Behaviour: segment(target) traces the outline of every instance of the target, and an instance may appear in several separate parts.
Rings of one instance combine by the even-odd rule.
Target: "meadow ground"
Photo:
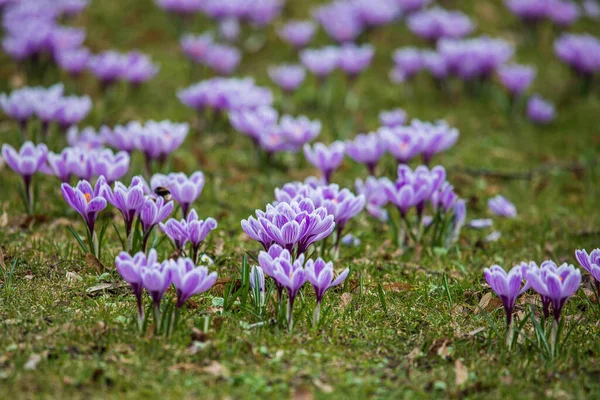
[[[535,64],[539,71],[533,89],[557,103],[558,119],[547,127],[535,127],[524,119],[507,117],[504,94],[497,84],[468,91],[454,83],[442,92],[424,75],[404,87],[388,83],[392,50],[409,44],[424,46],[401,22],[372,31],[360,39],[376,45],[376,60],[351,88],[336,74],[330,84],[328,106],[316,92],[312,76],[286,106],[294,112],[323,120],[324,128],[319,140],[327,142],[377,128],[379,110],[403,107],[411,117],[427,120],[443,119],[460,130],[458,145],[434,160],[445,167],[460,196],[468,200],[468,219],[488,217],[487,199],[500,192],[515,203],[520,215],[514,220],[494,218],[494,228],[503,234],[497,242],[484,241],[489,232],[465,228],[457,245],[446,251],[423,248],[401,252],[391,244],[388,228],[362,213],[347,230],[362,239],[360,247],[343,247],[335,267],[352,267],[347,285],[326,294],[324,318],[318,329],[310,328],[314,299],[308,290],[296,307],[296,325],[292,334],[278,324],[254,327],[259,318],[234,304],[222,309],[223,284],[194,299],[186,311],[184,325],[170,338],[139,335],[135,328],[135,301],[114,268],[114,258],[121,248],[111,229],[101,259],[105,270],[89,265],[67,228],[84,229],[79,217],[63,201],[57,179],[38,176],[36,219],[26,218],[19,197],[20,179],[5,166],[0,172],[0,231],[0,391],[8,398],[91,398],[102,397],[135,398],[250,397],[273,398],[455,397],[488,398],[596,398],[600,396],[600,308],[588,279],[564,309],[564,339],[555,356],[550,356],[543,342],[536,340],[529,312],[537,297],[529,293],[518,300],[516,318],[525,319],[518,342],[510,352],[504,345],[504,312],[483,278],[483,268],[495,263],[508,267],[527,260],[575,263],[575,248],[593,249],[600,244],[598,197],[600,129],[600,99],[598,85],[584,97],[575,78],[553,53],[552,42],[557,33],[549,26],[542,26],[536,34],[526,31],[499,1],[448,1],[449,7],[465,10],[478,22],[478,32],[502,37],[518,44],[517,62]],[[0,56],[0,90],[9,91],[24,84],[51,84],[62,79],[70,92],[91,94],[96,108],[84,123],[94,126],[146,119],[188,121],[193,128],[184,146],[172,156],[169,169],[188,173],[202,169],[208,182],[196,207],[202,218],[213,216],[220,226],[209,238],[207,249],[221,278],[237,278],[245,251],[256,257],[260,245],[244,236],[239,221],[273,200],[273,188],[318,173],[299,157],[285,155],[274,165],[259,164],[249,139],[233,131],[226,122],[214,121],[200,129],[201,119],[177,100],[175,92],[201,78],[180,52],[177,38],[183,29],[148,0],[94,1],[74,22],[88,30],[86,44],[94,50],[140,48],[162,66],[158,76],[132,93],[120,88],[104,104],[95,81],[90,76],[76,82],[50,69],[43,77],[27,78],[7,56]],[[257,48],[245,54],[237,76],[250,75],[279,93],[267,76],[266,67],[295,57],[268,26],[264,40],[255,36],[244,45]],[[347,159],[333,180],[348,188],[367,171]],[[20,145],[15,123],[5,119],[0,124],[2,142]],[[308,18],[309,2],[288,2],[285,18]],[[600,35],[599,23],[585,19],[570,30]],[[200,17],[189,22],[186,31],[198,33],[212,26]],[[344,97],[350,89],[359,103],[356,111],[347,108]],[[100,218],[122,224],[116,212],[107,210]],[[163,258],[173,250],[165,240],[158,248]],[[393,161],[387,158],[383,171],[393,178]],[[141,159],[134,158],[131,174],[141,173]],[[49,146],[56,151],[66,144],[62,138]],[[329,43],[321,31],[316,44]]]

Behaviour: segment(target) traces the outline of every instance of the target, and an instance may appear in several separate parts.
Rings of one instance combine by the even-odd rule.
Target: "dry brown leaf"
[[[485,327],[479,327],[467,333],[466,336],[471,337],[472,337],[485,330]]]
[[[488,292],[481,298],[477,308],[475,311],[475,314],[479,313],[482,310],[489,312],[496,309],[502,305],[501,300],[496,297],[490,292]]]
[[[458,359],[456,359],[454,364],[455,378],[455,382],[457,386],[459,386],[465,383],[468,379],[468,370],[466,366]]]
[[[406,290],[410,290],[412,287],[412,285],[406,283],[398,282],[394,282],[382,285],[382,288],[386,291],[392,291],[397,292]]]
[[[352,296],[350,293],[346,292],[341,295],[340,302],[340,306],[341,310],[345,310],[348,306],[352,300]]]
[[[99,273],[103,273],[106,269],[96,256],[90,253],[88,253],[85,258],[86,260],[86,265],[91,269]]]
[[[312,391],[308,388],[304,386],[302,386],[295,389],[291,396],[292,400],[312,400],[313,396]]]

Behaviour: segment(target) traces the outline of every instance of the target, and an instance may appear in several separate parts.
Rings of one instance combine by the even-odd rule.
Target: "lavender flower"
[[[513,218],[517,216],[517,211],[515,206],[509,201],[504,197],[500,195],[498,195],[488,200],[488,207],[491,212],[499,216],[510,218]]]
[[[255,109],[246,109],[234,110],[229,112],[229,120],[233,128],[251,138],[254,143],[258,145],[264,133],[273,129],[277,123],[278,117],[278,112],[270,106],[262,106]]]
[[[328,146],[327,146],[320,142],[313,145],[312,147],[307,144],[304,147],[304,154],[308,162],[320,170],[327,184],[331,181],[331,177],[333,173],[343,161],[345,150],[345,143],[337,141]]]
[[[285,146],[287,150],[295,152],[303,148],[304,145],[313,140],[321,133],[321,122],[317,120],[313,121],[304,116],[300,116],[296,118],[288,115],[283,115],[280,120],[278,126],[278,133],[284,137],[286,145]]]
[[[305,78],[306,72],[303,66],[291,64],[284,64],[279,66],[269,68],[268,72],[270,79],[285,91],[285,92],[289,94],[293,92],[301,85]]]
[[[535,78],[537,72],[536,67],[514,64],[504,66],[499,69],[498,72],[502,85],[510,92],[513,97],[518,97],[530,86]]]
[[[394,82],[404,82],[413,78],[423,67],[423,60],[421,56],[421,52],[417,49],[409,47],[397,50],[393,53],[393,59],[395,66],[392,75]]]
[[[133,121],[125,125],[116,125],[112,130],[105,126],[101,127],[100,134],[107,144],[119,150],[131,153],[136,149],[137,138],[144,133],[144,127],[138,121]]]
[[[554,50],[557,56],[577,73],[585,77],[591,76],[600,72],[600,39],[588,34],[562,34],[554,43]]]
[[[32,213],[31,184],[32,178],[35,173],[41,170],[46,161],[48,153],[48,149],[45,144],[34,145],[31,141],[26,141],[18,152],[9,144],[2,144],[2,155],[7,165],[23,179],[25,191],[25,204],[28,212]]]
[[[122,151],[115,154],[109,149],[103,149],[94,153],[93,157],[91,157],[92,167],[92,174],[95,176],[104,176],[108,184],[110,184],[122,178],[127,172],[129,168],[130,158],[129,153]]]
[[[290,44],[296,49],[300,49],[306,46],[312,39],[316,31],[316,25],[311,21],[290,21],[283,26],[278,32],[279,37]]]
[[[197,259],[199,247],[205,240],[209,233],[217,227],[217,221],[212,218],[207,218],[204,220],[200,220],[195,210],[191,210],[187,217],[186,222],[184,226],[187,234],[187,238],[191,244],[192,248],[192,259],[196,261]]]
[[[379,120],[381,124],[385,127],[390,128],[394,128],[405,125],[407,121],[407,115],[405,111],[401,108],[397,108],[392,110],[386,111],[381,111],[379,115]]]
[[[160,303],[166,291],[172,283],[172,271],[169,267],[168,262],[163,262],[162,264],[154,263],[144,268],[140,269],[143,287],[144,287],[152,299],[154,306],[154,312],[157,326],[160,326]]]
[[[202,192],[205,182],[203,173],[200,171],[196,171],[188,178],[184,173],[171,173],[167,175],[159,174],[155,174],[151,180],[150,185],[153,190],[160,186],[163,187],[168,188],[173,198],[181,207],[185,218],[193,202],[199,198]]]
[[[196,267],[195,262],[188,258],[180,258],[176,260],[168,260],[164,262],[171,271],[171,280],[177,291],[177,300],[176,307],[180,309],[191,296],[207,291],[213,286],[217,278],[217,272],[209,273],[208,269],[204,266]]]
[[[127,56],[114,51],[107,51],[91,57],[88,63],[88,67],[94,76],[101,81],[103,88],[105,88],[122,78],[129,64],[129,61]]]
[[[139,134],[134,137],[135,148],[143,153],[146,159],[146,173],[150,174],[152,161],[155,160],[160,163],[164,163],[169,155],[181,145],[187,136],[190,126],[186,123],[173,123],[167,120],[159,122],[151,121],[147,121],[143,129],[139,131]]]
[[[132,85],[137,86],[149,80],[157,74],[159,70],[158,66],[154,64],[148,56],[138,51],[132,51],[126,55],[126,66],[123,72],[123,78]]]
[[[59,52],[55,56],[56,61],[59,67],[70,75],[76,77],[80,75],[87,66],[90,59],[91,55],[90,51],[86,48],[79,48],[75,49],[72,49]]]
[[[575,3],[570,1],[556,0],[550,0],[548,7],[548,16],[551,21],[558,25],[562,27],[567,27],[571,25],[576,22],[580,15],[579,7]]]
[[[330,288],[339,285],[345,280],[349,273],[349,268],[347,268],[339,274],[335,280],[334,277],[333,263],[331,262],[326,263],[322,258],[318,258],[314,261],[311,259],[307,260],[305,266],[306,279],[311,283],[315,291],[316,299],[316,306],[313,319],[313,324],[316,325],[319,320],[321,303],[325,292]]]
[[[527,271],[527,281],[536,292],[542,297],[542,301],[545,305],[544,310],[544,314],[548,317],[547,303],[551,302],[553,306],[553,312],[555,320],[558,323],[562,309],[567,300],[578,290],[581,283],[581,272],[572,265],[563,264],[559,267],[553,261],[545,261],[540,267],[534,266]]]
[[[79,162],[80,160],[78,156],[79,150],[67,147],[59,154],[49,152],[47,156],[47,165],[40,168],[43,173],[56,176],[59,179],[64,183],[69,183],[71,175],[75,173],[79,167]]]
[[[354,41],[363,30],[364,25],[355,7],[352,2],[342,1],[334,1],[332,3],[319,7],[314,14],[314,18],[319,22],[325,31],[331,38],[340,43],[345,43]]]
[[[595,284],[599,298],[600,298],[600,249],[595,249],[589,254],[583,249],[580,250],[576,250],[575,253],[576,258],[581,266],[590,273],[595,282]]]
[[[540,96],[536,94],[530,97],[527,104],[527,114],[530,120],[535,123],[541,125],[549,124],[551,122],[555,119],[555,108],[553,104]]]
[[[510,328],[512,321],[512,312],[516,298],[528,288],[528,285],[522,285],[522,281],[526,278],[524,275],[525,269],[521,264],[514,267],[507,273],[503,268],[498,265],[492,265],[489,269],[485,267],[484,272],[485,279],[492,289],[502,301],[506,313],[507,327]]]
[[[136,298],[138,315],[138,323],[141,329],[143,324],[144,316],[143,304],[142,297],[143,287],[142,270],[146,268],[155,268],[159,266],[157,259],[157,253],[155,249],[151,249],[147,258],[145,252],[138,252],[132,257],[128,252],[122,252],[116,257],[115,261],[116,269],[125,281],[130,284],[133,293]]]
[[[374,176],[377,164],[387,149],[387,143],[376,133],[370,133],[368,134],[359,134],[351,141],[346,141],[346,154],[356,162],[366,165],[370,175]]]
[[[273,273],[272,277],[283,287],[287,289],[288,295],[288,307],[287,311],[288,319],[288,326],[291,331],[293,328],[293,306],[295,298],[299,290],[307,280],[307,275],[303,266],[304,262],[304,254],[301,254],[293,263],[281,258],[274,265]]]

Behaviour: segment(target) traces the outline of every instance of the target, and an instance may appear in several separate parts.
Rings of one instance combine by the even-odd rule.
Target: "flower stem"
[[[313,319],[313,327],[316,327],[318,324],[320,317],[320,315],[321,301],[317,302],[314,312]]]

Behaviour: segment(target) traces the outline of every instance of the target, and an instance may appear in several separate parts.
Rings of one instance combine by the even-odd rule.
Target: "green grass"
[[[330,109],[317,105],[314,81],[310,77],[293,101],[294,112],[323,120],[324,128],[320,140],[327,142],[377,128],[378,111],[402,106],[412,117],[428,120],[444,118],[462,132],[457,146],[433,160],[445,166],[460,195],[468,200],[468,218],[486,217],[487,199],[498,192],[514,201],[520,214],[514,221],[495,219],[493,226],[503,234],[498,242],[484,243],[487,232],[464,229],[458,244],[444,255],[426,248],[402,253],[390,245],[388,230],[363,213],[347,228],[363,241],[359,248],[343,248],[336,268],[352,267],[349,285],[326,294],[324,320],[317,330],[310,327],[314,298],[308,287],[297,303],[293,334],[276,324],[247,329],[260,319],[237,306],[222,314],[212,300],[223,296],[223,285],[193,299],[179,330],[170,338],[138,335],[135,324],[135,301],[125,286],[89,294],[85,290],[104,282],[120,284],[113,257],[121,250],[115,232],[110,228],[102,258],[106,273],[91,268],[66,226],[83,233],[83,222],[62,200],[56,179],[36,175],[37,195],[36,213],[47,217],[27,222],[19,199],[20,181],[6,166],[0,173],[0,250],[0,389],[15,398],[51,397],[56,398],[198,398],[280,398],[309,396],[343,398],[383,397],[388,398],[470,397],[475,398],[594,398],[600,396],[600,306],[581,289],[564,309],[564,332],[571,331],[555,357],[549,357],[535,341],[532,322],[525,322],[518,342],[510,352],[504,345],[504,311],[493,299],[482,313],[478,306],[488,289],[481,270],[494,262],[509,267],[523,260],[573,262],[575,248],[595,248],[599,243],[597,198],[600,103],[597,90],[588,96],[580,97],[576,80],[553,55],[551,44],[557,33],[542,25],[535,40],[497,1],[467,1],[450,3],[474,15],[481,33],[504,37],[518,44],[517,62],[537,64],[538,74],[534,89],[556,102],[559,117],[551,126],[536,128],[523,119],[509,121],[504,110],[502,92],[493,84],[485,93],[469,94],[453,83],[447,93],[437,91],[424,75],[405,87],[391,85],[387,77],[393,49],[408,45],[424,46],[400,23],[371,32],[365,39],[377,45],[376,62],[352,89],[361,100],[357,112],[345,109],[343,76],[334,75]],[[94,2],[74,23],[87,29],[86,44],[94,50],[140,48],[162,65],[159,76],[132,94],[119,87],[109,108],[102,111],[99,89],[89,76],[76,83],[50,69],[42,80],[26,76],[3,54],[0,64],[0,88],[5,91],[26,83],[48,85],[63,78],[68,90],[93,95],[97,107],[86,123],[94,126],[146,119],[188,121],[194,127],[185,145],[171,157],[170,170],[204,171],[208,182],[196,207],[201,217],[214,216],[220,227],[210,235],[207,249],[221,278],[237,277],[245,251],[256,255],[260,246],[244,235],[238,222],[273,199],[274,187],[317,173],[298,157],[287,155],[277,159],[277,166],[258,166],[250,142],[223,122],[198,132],[199,117],[178,102],[175,91],[192,83],[190,66],[179,51],[175,22],[148,1],[124,0],[117,2]],[[259,52],[245,55],[238,75],[253,75],[259,84],[272,86],[265,71],[268,65],[289,60],[293,53],[277,39],[272,25]],[[543,163],[558,164],[581,163],[581,169],[551,168],[526,180],[471,176],[463,168],[516,172],[528,171]],[[366,169],[347,160],[333,180],[351,188],[356,177],[365,177]],[[19,145],[16,124],[4,119],[0,124],[4,142]],[[306,2],[288,2],[286,17],[305,18],[310,14]],[[571,29],[600,35],[600,28],[587,19]],[[533,295],[519,299],[516,318],[528,318],[527,302],[536,299]],[[198,18],[189,25],[193,33],[212,28],[208,21]],[[118,213],[107,208],[100,218],[123,226]],[[173,251],[165,240],[158,249],[162,259]],[[131,174],[142,173],[142,160],[135,156]],[[56,134],[50,148],[58,151],[66,142]],[[383,166],[388,176],[394,176],[391,158]],[[467,368],[466,380],[456,384],[456,374]],[[34,369],[29,362],[33,354],[41,357]],[[316,44],[328,43],[321,32]],[[583,287],[591,289],[587,276]]]

